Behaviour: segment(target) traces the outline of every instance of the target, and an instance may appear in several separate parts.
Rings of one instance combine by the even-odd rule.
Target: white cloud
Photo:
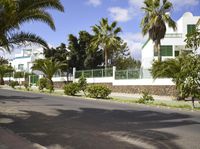
[[[141,8],[143,4],[143,0],[128,0],[130,7],[140,8],[139,9]]]
[[[136,59],[140,59],[141,57],[141,53],[142,45],[146,42],[147,38],[148,37],[142,37],[144,36],[140,33],[123,33],[125,34],[121,35],[122,39],[126,42],[127,42],[128,46],[130,50],[131,56],[132,56]]]
[[[108,9],[109,12],[112,19],[116,21],[123,22],[125,22],[131,20],[132,18],[131,13],[130,15],[129,10],[118,7],[112,7]]]
[[[168,0],[173,3],[174,9],[177,10],[182,9],[184,7],[189,7],[193,6],[198,5],[200,1],[198,0]],[[132,7],[133,7],[137,9],[137,8],[141,8],[143,5],[143,0],[128,0],[128,2],[131,8]]]
[[[190,6],[194,6],[199,4],[199,0],[169,0],[173,3],[174,7],[179,7]]]
[[[121,22],[125,22],[130,20],[137,16],[141,15],[144,12],[141,9],[142,6],[144,5],[143,0],[127,0],[127,1],[129,5],[127,8],[117,7],[112,7],[108,9],[111,17],[112,18],[117,21]],[[173,3],[173,6],[175,10],[181,10],[181,9],[190,7],[198,5],[200,2],[200,0],[168,0]]]
[[[87,4],[92,5],[92,6],[96,7],[100,5],[101,5],[102,1],[103,0],[87,0]]]

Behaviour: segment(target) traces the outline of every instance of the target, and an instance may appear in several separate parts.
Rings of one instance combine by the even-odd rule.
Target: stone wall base
[[[139,93],[140,95],[143,91],[147,91],[152,95],[169,96],[177,96],[178,93],[175,86],[164,85],[154,86],[144,85],[128,86],[113,86],[112,83],[100,83],[98,84],[104,85],[108,87],[114,92],[122,93],[137,94]],[[67,82],[54,82],[54,86],[55,88],[59,88],[62,89]],[[6,85],[9,82],[5,82]]]
[[[166,96],[177,96],[178,92],[175,85],[160,85],[156,86],[144,85],[126,86],[114,86],[111,84],[101,84],[104,85],[108,87],[114,92],[123,93],[136,94],[140,94],[144,91],[148,91],[149,93],[149,94],[153,95]]]
[[[168,96],[177,96],[177,92],[178,93],[175,86],[165,85],[153,86],[145,85],[129,86],[114,86],[110,83],[101,83],[99,84],[104,85],[108,87],[114,92],[122,93],[137,94],[139,93],[140,94],[144,91],[148,91],[150,95],[151,94],[153,95]],[[64,82],[56,82],[54,83],[55,87],[56,88],[63,88],[64,84]]]

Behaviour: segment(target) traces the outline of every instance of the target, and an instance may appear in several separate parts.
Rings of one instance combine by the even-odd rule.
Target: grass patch
[[[138,99],[125,99],[115,98],[111,98],[110,100],[122,103],[131,103],[129,104],[133,103],[133,104],[135,103],[143,105],[158,106],[162,107],[166,107],[178,109],[196,110],[200,110],[200,107],[193,109],[190,103],[183,101],[154,101],[150,103],[143,104],[138,102]]]

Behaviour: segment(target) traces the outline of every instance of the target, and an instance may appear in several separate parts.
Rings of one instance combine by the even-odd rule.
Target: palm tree
[[[168,13],[167,13],[168,11],[169,13],[173,6],[173,4],[167,0],[162,0],[162,3],[161,0],[145,0],[144,2],[145,6],[141,8],[145,11],[145,15],[141,22],[142,31],[143,35],[145,35],[149,34],[149,38],[152,39],[155,44],[154,47],[155,49],[158,53],[158,60],[161,61],[161,38],[162,40],[165,36],[166,32],[166,23],[171,29],[172,27],[174,31],[175,30],[177,29],[175,21],[174,22]]]
[[[45,76],[50,82],[51,87],[53,87],[54,84],[53,83],[52,78],[55,73],[59,71],[57,70],[59,70],[66,64],[53,60],[52,58],[49,58],[45,59],[41,59],[35,60],[35,61],[32,67],[32,70],[37,70],[43,73]]]
[[[0,57],[0,85],[4,85],[4,79],[3,79],[5,75],[5,74],[13,72],[15,70],[11,67],[13,66],[8,65],[8,60],[2,57]]]
[[[118,38],[118,34],[122,31],[120,27],[117,27],[117,22],[112,22],[110,26],[108,23],[108,19],[102,18],[101,22],[100,20],[100,25],[96,25],[92,27],[92,29],[95,35],[94,36],[92,40],[92,46],[95,47],[99,47],[103,49],[104,50],[105,64],[105,68],[107,68],[108,64],[108,57],[109,51],[113,50],[113,48],[116,48],[120,46],[120,42],[121,40],[119,36]]]
[[[48,47],[47,43],[41,38],[40,37],[36,35],[31,33],[19,32],[19,30],[22,24],[26,22],[34,21],[38,21],[43,22],[51,27],[51,29],[55,30],[55,27],[54,22],[50,14],[46,11],[48,8],[52,8],[56,10],[63,11],[65,10],[59,0],[5,0],[1,0],[0,3],[0,47],[4,47],[5,49],[9,51],[11,47],[16,44],[19,44],[27,42],[38,43],[44,46],[44,47]]]
[[[197,26],[200,26],[200,18],[197,23]]]

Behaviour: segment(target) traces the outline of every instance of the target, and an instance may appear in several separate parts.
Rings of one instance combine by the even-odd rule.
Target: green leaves
[[[105,67],[109,66],[108,65],[108,52],[114,48],[114,50],[118,48],[120,45],[120,40],[121,40],[118,36],[118,34],[122,31],[120,27],[117,27],[117,22],[110,23],[112,24],[110,26],[108,23],[108,19],[106,18],[102,18],[101,22],[100,20],[100,25],[96,25],[92,27],[93,33],[95,34],[92,40],[92,47],[97,47],[101,46],[100,49],[101,47],[104,51],[105,55]]]
[[[55,62],[52,58],[48,58],[46,59],[39,59],[35,61],[32,67],[32,70],[37,70],[41,72],[50,80],[51,80],[54,74],[60,69],[62,69],[60,68],[66,64],[56,61]]]
[[[16,1],[10,0],[1,0],[0,3],[0,34],[0,46],[5,48],[6,50],[10,51],[10,47],[11,49],[15,44],[19,44],[27,42],[36,43],[40,44],[45,47],[48,47],[47,43],[44,40],[37,36],[31,33],[18,32],[20,28],[21,25],[26,22],[33,21],[38,21],[42,22],[46,24],[53,30],[55,30],[55,27],[53,19],[47,10],[49,8],[63,12],[64,8],[61,3],[60,0],[14,0]]]
[[[176,24],[174,20],[166,13],[169,12],[172,8],[173,7],[172,3],[167,0],[162,0],[162,3],[161,0],[145,0],[144,3],[145,6],[141,8],[144,10],[145,14],[141,22],[141,26],[143,35],[147,35],[148,34],[150,39],[152,39],[155,44],[155,46],[154,46],[158,52],[158,53],[160,53],[160,41],[165,37],[166,31],[166,25],[167,23],[169,27],[173,28],[173,30],[176,30]],[[160,54],[158,55],[158,59],[161,60],[161,56]]]
[[[200,47],[200,29],[199,31],[198,27],[196,27],[194,32],[191,33],[186,35],[186,39],[185,40],[186,44],[186,48],[190,48],[196,50]]]
[[[151,72],[154,78],[158,78],[163,77],[172,78],[179,92],[179,96],[183,97],[181,98],[192,97],[196,97],[200,96],[200,90],[199,92],[200,82],[200,78],[199,74],[200,70],[200,58],[198,55],[190,54],[183,54],[181,55],[175,59],[169,59],[165,61],[161,62],[155,61],[153,64],[153,66]]]

